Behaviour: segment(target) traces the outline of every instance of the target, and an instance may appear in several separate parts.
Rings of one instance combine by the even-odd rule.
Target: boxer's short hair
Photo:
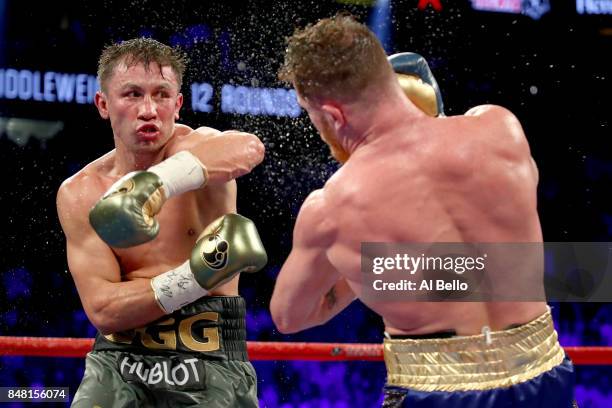
[[[383,47],[374,34],[364,25],[360,23],[350,14],[340,13],[333,17],[320,20],[315,24],[296,30],[292,36],[287,39],[287,46],[284,63],[278,74],[280,80],[292,83],[298,92],[305,97],[315,96],[354,97],[367,86],[379,84],[391,77],[392,71]]]
[[[150,63],[156,63],[159,67],[168,66],[174,71],[178,81],[179,91],[182,84],[182,80],[187,61],[186,57],[180,49],[171,47],[153,39],[149,38],[136,38],[106,46],[102,52],[98,62],[98,69],[97,74],[100,85],[105,91],[105,83],[112,75],[116,66],[119,62],[123,62],[129,67],[141,63],[148,71]]]

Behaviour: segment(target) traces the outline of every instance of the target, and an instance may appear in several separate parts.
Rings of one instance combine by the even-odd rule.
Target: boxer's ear
[[[107,103],[106,96],[102,91],[97,91],[94,98],[94,102],[99,112],[100,116],[104,119],[108,119],[109,115]]]
[[[329,122],[333,124],[335,130],[338,131],[346,124],[346,118],[343,111],[341,107],[335,104],[331,103],[322,103],[321,108],[324,114],[328,118]]]
[[[179,112],[183,104],[183,97],[182,93],[179,93],[175,104],[175,111],[174,116],[175,120],[178,120],[179,118]]]

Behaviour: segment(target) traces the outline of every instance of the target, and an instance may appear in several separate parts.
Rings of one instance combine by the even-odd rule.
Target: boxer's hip
[[[98,335],[92,352],[87,355],[85,374],[73,401],[73,407],[128,407],[141,406],[172,407],[201,405],[225,407],[258,407],[256,373],[248,359],[246,348],[245,315],[245,303],[242,297],[205,297],[168,316],[141,328],[106,336]]]
[[[147,355],[191,355],[200,359],[248,361],[246,346],[246,340],[245,319],[246,311],[244,299],[239,296],[215,296],[202,298],[165,317],[140,328],[104,336],[98,333],[94,346],[93,351],[116,351]]]
[[[502,390],[512,391],[508,394],[524,402],[536,395],[546,394],[550,401],[558,398],[562,401],[568,400],[569,407],[573,398],[573,369],[558,341],[550,313],[549,311],[534,320],[515,328],[497,332],[490,332],[490,336],[481,335],[419,340],[407,339],[384,339],[384,353],[388,376],[386,394],[394,394],[403,400],[424,401],[431,398],[443,398],[448,406],[456,406],[451,404],[452,399],[466,398],[457,407],[469,401],[477,406],[497,406],[494,401],[509,398],[495,395]],[[550,398],[550,392],[555,389],[563,391]],[[431,406],[425,404],[415,406]]]

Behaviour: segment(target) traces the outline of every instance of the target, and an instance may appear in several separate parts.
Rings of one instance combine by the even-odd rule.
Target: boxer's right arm
[[[265,153],[265,147],[258,137],[250,133],[234,130],[220,131],[211,128],[203,127],[193,130],[181,124],[177,132],[182,135],[175,140],[169,147],[167,153],[170,156],[180,152],[188,152],[200,161],[206,169],[206,179],[208,185],[219,185],[249,173],[255,167],[263,161]]]
[[[164,203],[172,197],[188,191],[203,188],[208,185],[219,186],[248,173],[263,160],[265,148],[257,136],[245,132],[233,131],[220,132],[210,128],[200,128],[195,130],[183,125],[177,125],[174,140],[167,149],[168,158],[144,171],[131,172],[123,177],[113,185],[93,207],[89,215],[90,223],[102,240],[112,247],[125,248],[145,243],[155,238],[159,230],[159,225],[154,217],[161,209]]]
[[[270,304],[271,316],[278,330],[283,333],[292,333],[323,324],[346,308],[356,298],[347,281],[331,263],[327,255],[327,250],[335,240],[336,232],[333,219],[326,207],[323,190],[317,190],[308,197],[300,209],[294,230],[292,250],[278,275]]]
[[[85,311],[92,324],[104,334],[120,331],[142,326],[164,315],[156,301],[150,285],[150,279],[138,279],[130,281],[121,281],[120,267],[113,252],[97,235],[88,222],[88,212],[92,202],[86,199],[88,195],[87,183],[82,180],[90,176],[76,176],[76,178],[62,185],[57,196],[57,209],[62,228],[66,237],[68,264]]]

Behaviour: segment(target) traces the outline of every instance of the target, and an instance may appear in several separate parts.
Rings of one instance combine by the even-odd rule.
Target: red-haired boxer
[[[222,132],[209,128],[194,129],[175,123],[184,99],[180,91],[185,62],[179,51],[151,39],[139,38],[108,46],[101,54],[98,73],[101,89],[94,97],[100,116],[110,120],[116,149],[89,164],[60,186],[57,199],[58,214],[66,237],[68,264],[84,308],[91,322],[99,331],[93,350],[87,357],[84,377],[74,397],[73,406],[110,408],[142,406],[169,407],[188,406],[257,407],[256,375],[246,353],[245,303],[238,293],[239,272],[253,272],[262,268],[267,258],[254,224],[236,213],[236,187],[234,178],[245,174],[262,161],[265,148],[255,135],[234,131]]]
[[[290,39],[279,77],[295,86],[299,101],[335,157],[343,165],[322,188],[311,193],[302,206],[295,225],[292,250],[279,274],[271,303],[271,313],[280,332],[290,333],[325,323],[358,297],[384,319],[388,337],[383,344],[388,373],[384,407],[572,407],[573,398],[573,368],[559,344],[546,302],[418,302],[366,298],[361,263],[361,242],[542,242],[542,235],[536,207],[537,170],[520,124],[511,112],[499,106],[477,106],[461,116],[435,117],[443,112],[438,89],[427,73],[425,61],[411,53],[392,56],[389,61],[375,35],[348,15],[339,15],[297,31]],[[408,76],[399,81],[395,72]]]

